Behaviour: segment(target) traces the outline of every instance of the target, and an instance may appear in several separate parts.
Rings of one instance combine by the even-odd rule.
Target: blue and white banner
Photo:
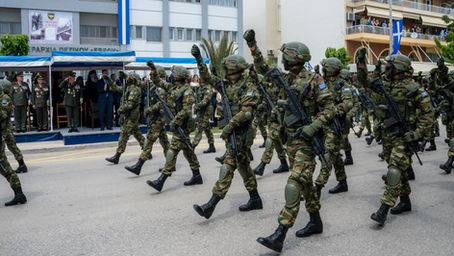
[[[130,29],[129,8],[129,0],[118,0],[118,38],[119,44],[123,44],[124,45],[130,44]]]
[[[399,50],[402,36],[403,32],[402,33],[403,27],[403,20],[396,20],[398,21],[393,21],[393,49],[392,54],[397,54]]]

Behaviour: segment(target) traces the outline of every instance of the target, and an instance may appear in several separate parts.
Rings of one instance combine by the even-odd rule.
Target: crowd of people
[[[209,219],[220,201],[224,199],[230,188],[235,171],[239,172],[249,196],[248,202],[239,206],[239,211],[259,210],[263,208],[256,177],[263,175],[275,152],[281,164],[273,173],[289,173],[282,210],[278,213],[277,227],[271,235],[257,238],[257,243],[281,253],[288,230],[293,227],[303,201],[309,217],[308,223],[295,233],[297,237],[306,237],[322,233],[324,229],[320,214],[321,204],[320,197],[333,169],[338,183],[328,193],[335,194],[348,192],[346,166],[354,164],[352,150],[349,140],[350,129],[354,128],[353,120],[359,110],[361,115],[361,126],[356,136],[361,137],[363,130],[367,129],[367,144],[376,139],[382,146],[382,153],[385,188],[379,200],[379,208],[369,217],[380,225],[386,224],[388,213],[398,215],[412,210],[410,181],[416,178],[412,166],[414,156],[422,165],[418,152],[422,150],[436,150],[434,138],[439,135],[438,118],[440,114],[447,130],[448,161],[439,167],[450,174],[454,160],[453,114],[454,80],[441,58],[429,77],[415,76],[410,59],[402,54],[389,55],[384,62],[377,60],[375,72],[368,73],[366,62],[366,49],[360,49],[356,57],[357,73],[353,77],[338,58],[326,58],[313,71],[306,70],[305,63],[311,60],[309,48],[302,42],[285,42],[281,48],[283,70],[268,65],[257,44],[254,30],[247,30],[243,35],[255,63],[249,65],[243,56],[232,54],[222,60],[223,71],[212,72],[203,61],[199,47],[195,44],[190,51],[197,62],[200,77],[199,86],[192,86],[189,71],[183,66],[173,66],[169,77],[163,67],[148,61],[151,85],[134,73],[117,73],[121,83],[104,71],[100,78],[90,80],[96,87],[100,109],[108,108],[115,92],[122,93],[123,101],[116,112],[125,117],[115,154],[105,160],[117,165],[131,135],[138,141],[142,151],[136,164],[124,168],[135,175],[140,175],[144,162],[150,160],[153,144],[159,139],[166,159],[158,178],[145,181],[151,188],[160,192],[175,170],[178,155],[181,150],[191,169],[191,178],[184,183],[185,187],[204,183],[198,158],[194,150],[198,145],[202,133],[206,133],[210,146],[204,153],[216,152],[208,122],[213,112],[212,104],[215,90],[220,96],[222,105],[221,136],[225,143],[225,154],[215,159],[220,162],[219,177],[210,191],[210,198],[205,204],[194,204],[193,208],[201,217]],[[2,162],[6,168],[0,168],[16,195],[8,206],[26,202],[18,177],[9,165],[2,146]],[[250,163],[255,156],[251,148],[259,128],[265,141],[259,165],[252,170]],[[151,121],[145,140],[139,129],[143,89],[151,102],[142,113]],[[8,119],[8,99],[4,98],[2,108],[1,121]],[[60,85],[61,89],[74,82],[73,72]],[[321,163],[319,175],[314,177],[317,157]],[[172,136],[170,141],[165,130],[166,124],[171,128]],[[192,141],[190,135],[193,131],[196,135]],[[104,126],[111,127],[109,121]]]

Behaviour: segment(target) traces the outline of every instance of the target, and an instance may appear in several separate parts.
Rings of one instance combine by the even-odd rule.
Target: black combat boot
[[[406,169],[406,173],[407,173],[408,180],[415,180],[415,174],[413,169],[411,165],[410,164],[409,168]]]
[[[289,168],[286,158],[282,159],[280,159],[281,164],[280,165],[278,168],[273,170],[273,173],[279,173],[288,172],[289,170]]]
[[[351,151],[345,151],[346,158],[344,160],[344,166],[347,165],[353,165],[353,161],[351,153]]]
[[[321,197],[321,191],[323,187],[321,185],[317,184],[315,184],[316,191],[319,201]]]
[[[408,195],[406,196],[400,196],[400,202],[394,207],[390,210],[390,213],[394,215],[397,215],[407,211],[411,211],[411,202],[409,197]]]
[[[255,168],[253,170],[255,174],[261,176],[263,175],[266,164],[266,162],[265,164],[262,160],[259,165]]]
[[[381,160],[385,160],[384,154],[383,150],[382,152],[378,154],[378,156]]]
[[[368,129],[366,134],[363,135],[366,137],[367,137],[371,135],[371,131],[372,130]]]
[[[426,143],[427,145],[427,140],[424,140],[420,145],[420,151],[423,152],[425,151]]]
[[[359,138],[360,138],[364,129],[362,128],[360,128],[358,132],[355,133],[355,135]]]
[[[19,160],[18,161],[18,165],[19,165],[17,169],[14,171],[17,173],[24,173],[28,172],[28,169],[26,165],[25,164],[23,159]]]
[[[251,162],[254,161],[254,157],[251,150],[249,149],[247,153],[248,156]]]
[[[241,211],[249,211],[254,210],[263,209],[262,201],[258,193],[257,189],[253,189],[255,190],[249,191],[250,198],[249,201],[245,204],[240,206],[239,209]]]
[[[143,165],[145,162],[145,160],[143,160],[140,158],[139,158],[136,164],[132,166],[125,166],[125,169],[137,175],[140,175],[141,169]]]
[[[148,157],[148,160],[151,160],[153,157],[151,153],[150,154]]]
[[[347,180],[341,180],[343,181],[339,181],[339,183],[333,188],[329,190],[330,195],[331,194],[334,194],[343,192],[347,192],[348,190],[348,185],[346,181]]]
[[[266,141],[267,137],[264,137],[263,136],[264,140],[263,144],[258,147],[260,148],[265,148],[266,144]]]
[[[280,224],[274,233],[267,237],[263,238],[264,237],[258,237],[257,242],[268,248],[277,252],[281,252],[283,247],[283,245],[286,235],[288,228],[281,224]]]
[[[436,151],[437,149],[436,145],[434,140],[431,140],[430,142],[430,146],[426,149],[424,150],[429,151]]]
[[[25,196],[22,191],[21,187],[17,187],[19,188],[13,188],[14,194],[15,194],[14,198],[10,201],[5,203],[5,206],[11,206],[19,204],[24,204],[28,201],[27,200]]]
[[[450,143],[450,138],[449,140],[448,138],[443,141],[449,145]]]
[[[371,145],[374,139],[374,138],[375,137],[371,136],[369,137],[368,137],[364,140],[366,140],[367,145]]]
[[[105,160],[114,164],[118,164],[121,154],[122,153],[118,153],[117,151],[113,157],[107,158]]]
[[[296,234],[297,237],[306,237],[310,236],[314,234],[319,234],[323,232],[323,224],[320,217],[319,212],[318,210],[317,212],[309,213],[310,215],[310,220],[304,228],[297,231]]]
[[[185,186],[197,185],[198,184],[203,184],[203,181],[199,171],[199,169],[194,169],[196,170],[192,170],[193,175],[190,180],[189,180],[185,182],[184,183]]]
[[[165,175],[166,174],[161,174],[161,176],[157,179],[153,181],[149,180],[146,181],[147,184],[155,189],[160,192],[161,191],[164,184],[166,180],[169,176]]]
[[[209,219],[211,216],[217,204],[221,199],[222,198],[215,194],[213,194],[209,201],[205,204],[201,206],[200,206],[196,204],[193,205],[194,210],[201,216],[207,218],[205,219]]]
[[[223,164],[224,161],[226,157],[226,153],[225,151],[224,155],[223,155],[220,157],[215,157],[215,160],[220,163]]]
[[[384,182],[386,186],[387,183],[387,175],[385,174],[382,175],[382,179]]]
[[[378,210],[374,213],[371,215],[371,219],[378,222],[380,225],[384,225],[385,221],[386,221],[388,212],[390,207],[388,205],[384,204],[382,204]]]
[[[439,130],[436,130],[434,134],[435,134],[435,137],[439,137],[440,135],[440,134]]]
[[[206,150],[202,152],[204,153],[215,153],[216,151],[215,146],[214,148],[214,144],[210,143],[212,144],[209,144],[209,148]]]
[[[444,170],[447,174],[450,174],[451,172],[452,166],[454,159],[454,157],[449,157],[446,163],[445,163],[441,165],[440,164],[440,168]]]

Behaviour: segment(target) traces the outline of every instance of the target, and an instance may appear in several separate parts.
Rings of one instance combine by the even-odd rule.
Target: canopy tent
[[[46,57],[24,56],[0,56],[0,71],[38,71],[47,70],[50,65],[51,65],[52,61],[52,57]]]
[[[179,65],[183,66],[187,68],[197,68],[197,63],[195,59],[196,58],[173,58],[153,57],[136,57],[136,58],[135,62],[130,63],[126,65],[126,69],[129,70],[148,70],[149,68],[146,64],[148,60],[152,60],[155,64],[163,66],[165,68],[170,68],[174,65]],[[209,64],[210,60],[208,59],[203,59],[203,61],[207,64]]]
[[[52,70],[56,71],[73,70],[80,70],[103,69],[123,69],[126,64],[136,61],[135,53],[134,51],[124,52],[81,52],[59,51],[52,51]]]

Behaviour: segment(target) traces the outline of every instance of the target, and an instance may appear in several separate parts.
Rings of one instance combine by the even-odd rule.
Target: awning
[[[422,17],[418,14],[416,14],[405,12],[402,13],[402,14],[404,18],[412,19],[416,20],[420,20],[421,18]]]
[[[146,70],[150,68],[146,65],[146,64],[148,60],[152,60],[155,64],[160,65],[167,69],[170,68],[175,65],[180,65],[190,69],[194,69],[197,68],[197,63],[195,59],[196,58],[172,58],[152,57],[137,57],[135,62],[130,63],[126,65],[126,69],[131,70]],[[208,59],[203,59],[206,64],[209,64],[210,60]]]
[[[52,54],[52,70],[56,71],[69,70],[79,70],[102,69],[122,69],[124,65],[135,61],[136,59],[134,51],[124,52],[80,52],[58,51],[53,51]]]
[[[440,18],[431,17],[427,16],[421,16],[422,22],[423,25],[432,26],[440,27],[442,28],[446,28],[447,26],[447,24]]]
[[[27,56],[0,56],[0,71],[28,71],[47,70],[49,66],[52,62],[50,57]]]
[[[385,19],[389,19],[389,9],[382,9],[368,6],[367,8],[366,6],[368,16],[383,18]],[[404,19],[403,18],[403,16],[401,12],[397,11],[393,11],[392,14],[393,19],[398,20]]]

